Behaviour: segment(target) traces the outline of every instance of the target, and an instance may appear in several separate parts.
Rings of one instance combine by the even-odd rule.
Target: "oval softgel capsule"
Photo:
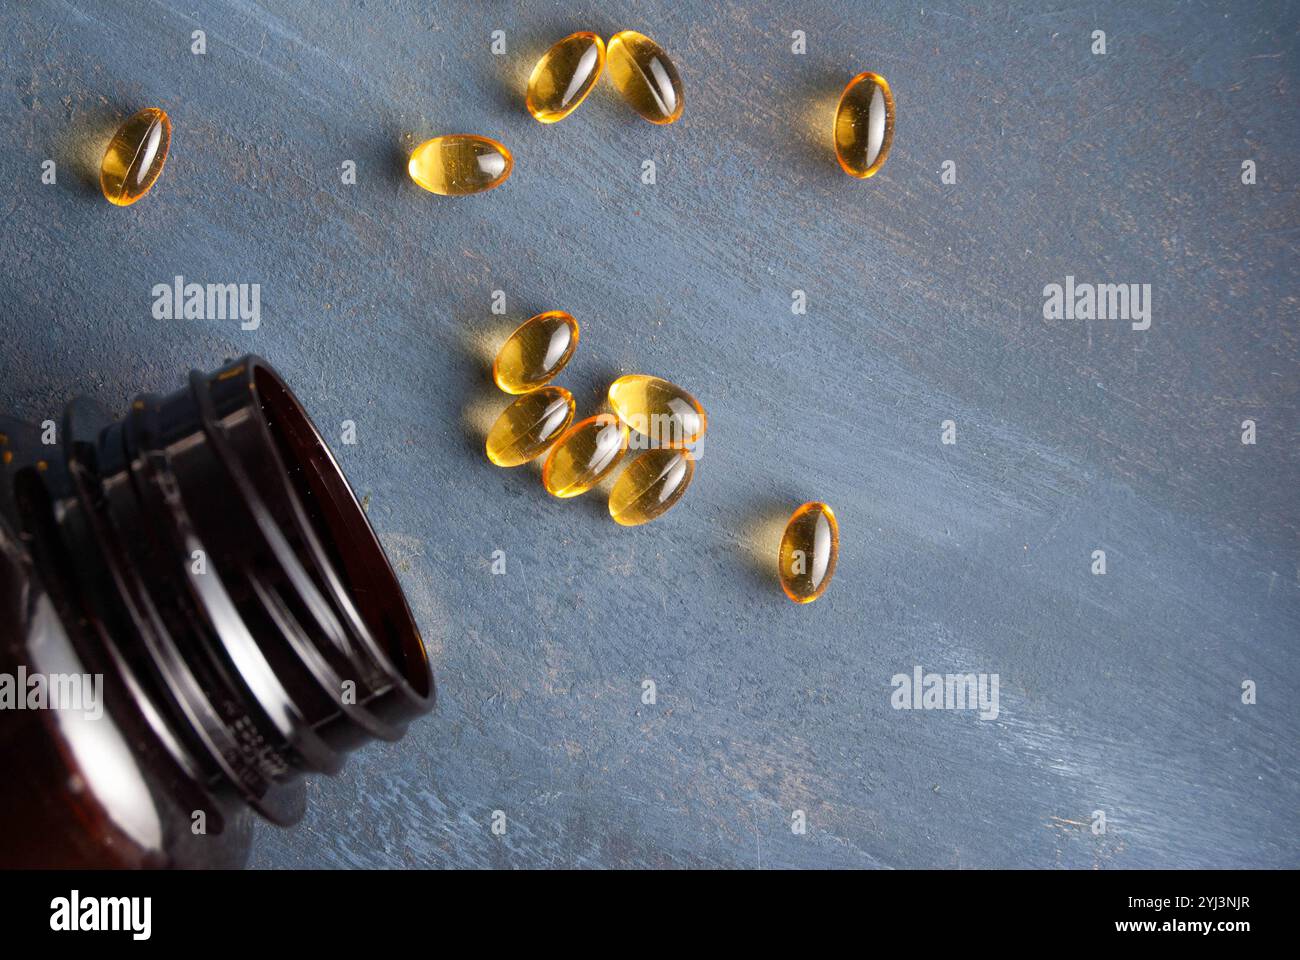
[[[501,347],[493,363],[493,376],[498,387],[507,393],[521,394],[545,385],[559,373],[574,355],[579,339],[579,326],[572,316],[563,311],[548,311],[532,317],[514,331]]]
[[[689,451],[665,448],[648,450],[631,462],[618,477],[611,491],[608,505],[611,516],[619,525],[635,526],[647,523],[667,512],[683,497],[694,475],[695,458]]]
[[[543,483],[549,494],[559,498],[569,498],[583,494],[595,486],[616,467],[627,449],[629,440],[629,429],[613,414],[599,414],[573,425],[559,439],[551,449],[543,466]]]
[[[885,162],[892,144],[895,118],[894,99],[886,78],[865,71],[850,79],[839,99],[834,122],[834,145],[837,158],[844,172],[858,179],[866,179],[878,172]]]
[[[672,447],[688,447],[703,437],[707,428],[707,416],[704,409],[692,395],[678,385],[658,377],[641,374],[633,374],[617,378],[609,387],[608,398],[612,409],[630,429],[648,438],[654,445]]]
[[[508,179],[513,169],[513,157],[505,145],[486,137],[467,134],[458,134],[433,138],[422,143],[411,153],[408,162],[408,172],[414,182],[424,189],[436,194],[447,196],[462,196],[483,192],[497,187]]]
[[[796,509],[786,525],[779,548],[778,569],[782,589],[790,600],[802,604],[814,602],[825,591],[834,574],[838,558],[839,540],[838,524],[832,509],[823,502],[808,502]]]
[[[135,203],[149,192],[161,174],[167,157],[171,138],[171,124],[167,114],[159,108],[149,107],[141,110],[131,116],[117,129],[109,143],[101,163],[100,182],[102,193],[113,205],[126,206]]]
[[[547,386],[520,396],[503,411],[489,431],[485,441],[486,454],[491,462],[502,467],[515,467],[532,461],[546,451],[572,421],[575,410],[575,402],[569,391],[559,386]]]
[[[554,123],[566,117],[578,107],[594,87],[605,66],[606,54],[604,41],[594,33],[584,31],[574,33],[557,42],[539,59],[530,76],[526,96],[526,106],[531,115],[541,123]]]
[[[661,47],[652,39],[636,31],[626,30],[616,34],[610,39],[607,49],[607,67],[613,83],[625,100],[646,120],[661,125],[673,123],[682,115],[684,104],[682,83],[675,66]]]

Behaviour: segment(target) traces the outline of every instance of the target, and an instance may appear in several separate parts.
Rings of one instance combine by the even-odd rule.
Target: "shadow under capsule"
[[[466,447],[476,458],[486,462],[485,442],[491,428],[501,414],[514,398],[499,391],[491,384],[485,382],[475,383],[463,407],[461,420]]]
[[[791,515],[807,499],[791,493],[784,496],[773,495],[757,499],[746,508],[740,542],[745,555],[745,567],[754,585],[779,597],[785,597],[779,582],[778,562],[781,539]]]
[[[834,123],[839,100],[847,84],[858,71],[825,69],[816,70],[798,81],[793,96],[794,102],[802,104],[802,113],[793,128],[800,133],[798,165],[802,170],[824,175],[828,180],[844,176],[836,158],[834,140]]]
[[[487,329],[479,326],[479,319],[463,321],[458,327],[455,339],[464,367],[467,371],[466,397],[462,408],[461,423],[464,441],[463,448],[475,459],[491,466],[486,456],[485,443],[488,432],[501,413],[515,398],[497,388],[492,376],[492,364],[496,351],[512,329],[498,317],[493,317]],[[496,337],[499,326],[502,335]]]
[[[474,367],[478,375],[474,377],[475,384],[481,380],[495,387],[493,375],[493,365],[498,352],[513,332],[525,321],[500,315],[489,315],[466,320],[460,324],[457,331],[457,342],[464,356]]]
[[[100,174],[103,160],[109,144],[117,129],[134,111],[119,112],[105,105],[96,105],[82,111],[83,119],[71,130],[60,136],[55,145],[56,164],[73,172],[72,183],[79,192],[102,197]]]
[[[409,168],[410,155],[422,141],[408,131],[394,131],[390,133],[391,150],[389,154],[389,162],[383,166],[390,181],[399,188],[408,187],[418,191],[419,187],[411,178]]]
[[[491,94],[493,105],[503,114],[509,117],[525,116],[531,118],[526,101],[528,82],[534,65],[554,41],[536,37],[535,31],[530,30],[527,36],[521,40],[516,38],[513,50],[507,55],[491,57],[495,67],[492,75]]]
[[[410,154],[420,142],[410,130],[403,129],[391,121],[386,121],[379,136],[363,136],[352,142],[349,148],[360,169],[380,171],[387,182],[394,187],[415,186],[409,175],[408,164]]]

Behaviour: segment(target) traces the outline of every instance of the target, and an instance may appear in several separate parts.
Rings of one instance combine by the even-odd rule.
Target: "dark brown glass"
[[[435,690],[423,643],[394,572],[333,456],[298,401],[265,361],[250,355],[211,374],[192,373],[187,387],[166,396],[142,395],[118,422],[81,400],[69,405],[52,446],[31,426],[0,420],[0,674],[102,676],[101,715],[73,709],[0,709],[0,867],[190,867],[243,865],[248,854],[253,813],[280,825],[291,825],[303,814],[303,775],[338,771],[347,752],[372,739],[398,740],[410,719],[433,708]]]

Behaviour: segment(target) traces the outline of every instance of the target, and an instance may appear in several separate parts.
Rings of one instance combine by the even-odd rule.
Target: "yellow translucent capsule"
[[[573,425],[559,439],[549,453],[543,467],[542,479],[548,492],[559,498],[575,497],[586,492],[599,483],[620,461],[628,447],[629,433],[627,427],[612,414],[599,414]]]
[[[114,205],[127,206],[141,199],[152,187],[162,172],[170,144],[171,128],[169,118],[163,110],[150,107],[141,110],[131,116],[118,128],[108,145],[101,164],[100,182],[103,195]]]
[[[865,179],[875,174],[884,164],[892,143],[895,119],[892,92],[884,77],[865,71],[851,79],[841,94],[834,121],[834,142],[837,159],[846,173],[856,178]]]
[[[781,541],[779,553],[779,579],[785,594],[796,603],[810,603],[822,595],[832,579],[837,563],[839,540],[838,524],[831,508],[826,503],[810,502],[802,505],[794,512],[787,524]]]
[[[510,467],[522,465],[541,455],[570,424],[574,415],[575,405],[572,395],[562,387],[548,386],[520,396],[500,415],[488,433],[486,440],[486,452],[490,461],[499,466]]]
[[[607,58],[610,75],[616,87],[629,104],[644,118],[655,124],[670,124],[681,116],[684,104],[682,83],[675,67],[662,48],[648,37],[634,31],[626,30],[618,33],[609,40]]]
[[[666,380],[649,375],[636,374],[620,377],[611,384],[608,395],[612,409],[629,428],[649,438],[655,446],[682,447],[693,443],[703,436],[707,427],[707,416],[701,405],[684,389]]]
[[[508,178],[513,168],[511,152],[502,144],[487,137],[465,134],[435,137],[420,144],[411,154],[408,163],[408,173],[421,188],[440,195],[457,196],[479,193],[497,187]]]
[[[592,32],[576,32],[554,44],[538,61],[530,75],[526,97],[526,106],[534,118],[543,123],[554,123],[567,116],[577,108],[593,88],[604,68],[606,55],[604,41]]]
[[[574,355],[579,338],[579,326],[572,316],[562,311],[550,311],[535,315],[515,330],[502,346],[494,360],[493,369],[494,380],[503,391],[513,394],[525,393],[546,384],[558,374]]]
[[[642,454],[626,467],[615,482],[610,494],[609,509],[612,518],[621,525],[634,526],[646,523],[665,513],[681,499],[690,483],[695,469],[695,458],[688,450],[652,449]]]

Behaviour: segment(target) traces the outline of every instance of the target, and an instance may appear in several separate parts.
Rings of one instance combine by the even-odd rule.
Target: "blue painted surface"
[[[120,409],[134,391],[174,389],[185,371],[253,350],[273,361],[331,437],[353,419],[359,443],[335,448],[398,567],[432,650],[441,706],[399,744],[368,747],[334,780],[314,782],[308,820],[293,832],[261,828],[255,866],[437,865],[1300,866],[1297,647],[1300,630],[1296,291],[1297,9],[1293,4],[1094,4],[1071,11],[1009,5],[658,3],[471,4],[75,3],[5,4],[0,119],[3,123],[0,408],[38,421],[81,393]],[[534,470],[497,471],[482,457],[480,424],[500,407],[484,360],[514,322],[557,307],[582,323],[582,346],[561,379],[589,414],[618,372],[657,372],[694,391],[712,417],[706,452],[689,496],[663,520],[634,531],[615,527],[599,499],[549,501]],[[654,128],[622,105],[606,80],[569,120],[544,128],[523,112],[522,87],[536,54],[568,31],[640,28],[664,44],[685,78],[685,118]],[[899,104],[895,148],[881,175],[861,184],[843,176],[828,149],[829,110],[844,81],[864,68],[888,76]],[[767,529],[806,498],[833,504],[844,536],[837,579],[819,603],[798,609],[778,593]],[[426,195],[405,178],[404,155],[423,138],[453,131],[492,135],[513,149],[517,169],[501,189],[461,201]],[[156,191],[129,210],[104,203],[93,178],[108,131],[132,110],[162,105],[174,120],[172,154]],[[179,274],[194,282],[261,283],[262,325],[152,319],[150,288]],[[1000,717],[891,709],[891,676],[924,669],[999,674]],[[1153,322],[1044,321],[1042,288],[1065,279],[1152,284]],[[58,184],[40,184],[42,160],[58,161]],[[1092,550],[1107,551],[1107,575],[1090,574]],[[791,314],[792,290],[807,291],[808,315]],[[1240,443],[1242,420],[1257,421],[1258,444]],[[207,54],[190,54],[192,30],[206,30]],[[1240,183],[1242,160],[1257,162],[1258,183]],[[789,52],[795,29],[807,31],[807,55]],[[1258,683],[1258,704],[1241,704],[1244,679]],[[1107,32],[1107,55],[1090,53],[1094,29]],[[640,183],[644,159],[657,161],[657,184]],[[639,700],[645,678],[658,684],[657,705]],[[506,836],[490,833],[492,811],[507,813]],[[791,833],[792,811],[806,811],[808,834]],[[346,159],[357,161],[357,184],[339,183]],[[496,289],[506,291],[507,316],[489,312]],[[958,443],[940,444],[943,420],[955,421]],[[499,28],[509,53],[488,50]]]

